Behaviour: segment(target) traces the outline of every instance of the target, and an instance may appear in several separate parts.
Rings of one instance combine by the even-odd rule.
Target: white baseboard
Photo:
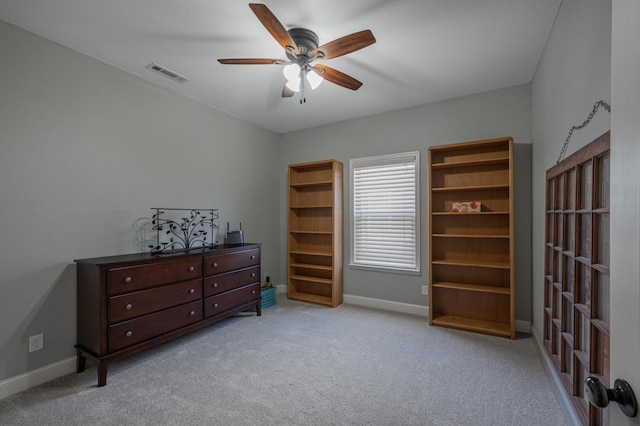
[[[531,323],[528,321],[519,320],[515,320],[515,326],[516,332],[526,333],[527,334],[531,334],[532,326],[531,328]]]
[[[428,317],[429,313],[429,309],[428,306],[409,304],[359,296],[344,294],[343,299],[344,303],[363,306],[392,311],[411,314]],[[531,324],[529,321],[517,320],[515,322],[515,328],[517,332],[531,334]]]
[[[573,424],[578,425],[582,423],[570,400],[568,395],[565,390],[564,385],[558,375],[552,362],[543,345],[542,341],[539,337],[534,327],[531,328],[531,329],[534,342],[539,354],[543,367],[546,371],[547,375],[550,380],[552,389],[568,424]]]
[[[76,356],[27,372],[0,382],[0,399],[10,396],[47,382],[62,376],[76,371]]]
[[[344,303],[392,311],[411,314],[428,317],[428,307],[426,306],[402,303],[366,297],[344,294],[343,299]]]

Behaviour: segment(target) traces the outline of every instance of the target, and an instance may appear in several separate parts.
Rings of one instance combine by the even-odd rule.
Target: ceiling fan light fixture
[[[285,85],[291,90],[295,92],[300,92],[301,72],[301,67],[296,63],[290,63],[283,68],[283,73],[287,81],[286,81]]]
[[[300,90],[300,86],[301,80],[299,77],[293,80],[287,80],[287,83],[286,81],[285,86],[294,92],[299,92]]]
[[[314,90],[322,83],[323,79],[324,80],[322,76],[316,71],[312,69],[307,72],[306,77],[313,91]]]
[[[299,65],[296,63],[290,63],[284,67],[283,72],[284,75],[287,80],[287,81],[291,81],[300,80],[300,73],[301,69]]]

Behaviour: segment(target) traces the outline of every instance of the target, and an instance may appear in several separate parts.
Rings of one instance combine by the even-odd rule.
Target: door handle
[[[621,379],[616,379],[614,383],[614,387],[610,389],[606,387],[604,383],[598,378],[589,376],[585,380],[585,395],[592,405],[598,408],[604,408],[608,406],[609,402],[613,401],[617,402],[622,412],[629,417],[635,417],[638,410],[638,403],[632,388],[629,383]]]

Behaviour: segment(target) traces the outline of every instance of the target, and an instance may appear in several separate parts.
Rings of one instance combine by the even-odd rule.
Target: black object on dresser
[[[257,315],[261,315],[260,270],[260,244],[247,244],[236,245],[161,254],[134,254],[75,260],[77,269],[77,373],[84,371],[87,357],[96,361],[98,373],[98,386],[106,386],[107,368],[110,363],[209,325],[255,306]]]

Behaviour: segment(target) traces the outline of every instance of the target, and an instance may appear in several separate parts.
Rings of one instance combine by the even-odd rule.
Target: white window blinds
[[[351,265],[356,266],[411,271],[419,271],[419,251],[418,246],[419,220],[419,152],[407,153],[351,160],[352,202],[352,228]]]

